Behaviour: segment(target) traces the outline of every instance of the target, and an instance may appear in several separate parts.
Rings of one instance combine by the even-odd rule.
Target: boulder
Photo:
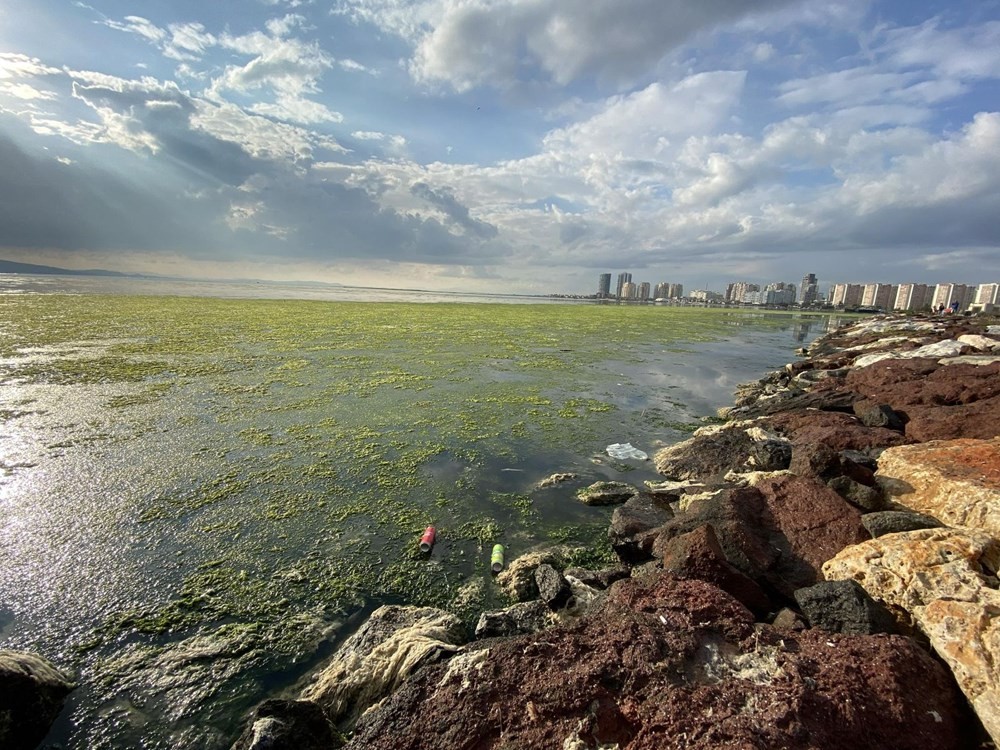
[[[854,412],[865,425],[871,427],[880,427],[895,431],[903,432],[905,425],[905,421],[889,404],[872,404],[866,401],[860,401],[853,404]]]
[[[871,512],[880,511],[885,507],[885,499],[880,489],[862,484],[846,476],[839,476],[829,481],[828,486],[835,491],[843,498],[859,509]]]
[[[694,578],[712,583],[738,600],[759,618],[767,614],[771,607],[770,601],[762,589],[752,580],[730,564],[727,560],[712,526],[705,524],[692,531],[670,539],[661,548],[663,570],[680,578]]]
[[[987,336],[972,334],[966,334],[958,337],[957,340],[961,343],[979,351],[986,352],[1000,350],[1000,340]]]
[[[956,440],[893,448],[886,451],[879,458],[878,476],[894,481],[886,482],[896,502],[917,512],[930,515],[948,525],[977,528],[1000,538],[1000,437],[989,440]]]
[[[891,534],[845,549],[822,567],[827,580],[856,580],[874,598],[884,603],[902,624],[915,626],[925,635],[936,652],[951,669],[957,682],[994,741],[1000,741],[1000,596],[996,574],[1000,561],[1000,542],[981,531],[946,528],[938,528]]]
[[[574,473],[567,473],[555,473],[539,481],[537,487],[540,488],[546,488],[554,486],[577,479],[578,475]]]
[[[841,581],[826,581],[798,590],[794,594],[795,600],[811,626],[820,628],[828,632],[858,635],[869,635],[895,632],[894,619],[884,606],[874,600],[859,584],[852,580]]]
[[[535,578],[540,600],[552,611],[558,611],[569,605],[572,598],[572,591],[568,582],[561,572],[549,564],[541,564],[535,570]]]
[[[44,738],[61,710],[66,698],[75,686],[70,677],[41,656],[31,653],[0,649],[0,746],[8,750],[34,750]]]
[[[537,632],[552,626],[555,622],[551,611],[545,603],[539,600],[520,602],[504,609],[487,612],[483,612],[480,616],[475,629],[476,638],[506,637]]]
[[[259,705],[255,710],[244,732],[232,746],[232,750],[329,750],[342,747],[343,741],[330,724],[321,708],[313,702],[271,699]]]
[[[793,459],[795,445],[822,444],[838,452],[853,451],[867,451],[912,442],[898,432],[878,427],[868,427],[853,415],[834,412],[791,412],[770,417],[766,420],[769,425],[789,438],[793,444]]]
[[[673,514],[668,503],[654,496],[644,494],[633,497],[614,511],[608,531],[608,537],[613,550],[622,562],[632,564],[644,562],[652,559],[652,547],[656,537],[656,529],[671,518]]]
[[[895,511],[889,510],[869,513],[862,516],[861,522],[874,539],[892,533],[897,533],[928,528],[938,528],[943,525],[936,519],[928,515],[907,511]]]
[[[690,439],[658,451],[654,457],[657,472],[672,479],[711,482],[721,480],[729,471],[743,471],[756,442],[747,432],[748,422],[734,422],[724,425],[699,428]]]
[[[576,496],[584,505],[595,506],[615,505],[624,503],[632,497],[638,494],[638,489],[629,484],[620,482],[600,481],[577,491]]]
[[[723,748],[879,748],[883,750],[956,750],[969,744],[962,731],[971,721],[946,669],[904,636],[835,636],[816,630],[797,633],[754,624],[749,612],[728,595],[708,583],[659,575],[616,583],[602,611],[544,633],[491,642],[488,651],[470,651],[450,663],[422,670],[377,710],[364,717],[348,747],[367,750],[434,750],[444,747],[548,749],[614,747],[649,750],[672,747],[700,750]]]
[[[859,399],[858,395],[847,389],[816,389],[806,391],[786,391],[766,400],[762,399],[737,411],[741,418],[749,418],[773,415],[785,412],[811,410],[838,412],[850,412],[855,401]],[[823,380],[819,382],[841,382],[840,378]]]
[[[320,705],[331,723],[349,729],[360,715],[390,694],[419,667],[456,651],[466,640],[465,627],[456,616],[435,608],[386,605],[378,608],[360,628],[341,645],[328,664],[304,690],[301,697]]]
[[[786,440],[778,440],[768,439],[756,443],[752,446],[748,462],[755,470],[764,472],[777,471],[788,469],[792,458],[792,444]]]
[[[723,489],[690,506],[687,512],[664,524],[654,545],[654,556],[663,557],[670,539],[692,531],[706,524],[711,524],[727,561],[767,590],[773,590],[790,597],[794,590],[817,583],[821,564],[845,547],[868,538],[860,522],[861,513],[816,479],[788,475],[760,474],[753,486]]]
[[[497,576],[496,580],[499,587],[516,602],[524,602],[537,599],[539,594],[534,573],[536,568],[541,564],[562,565],[563,551],[559,548],[547,548],[526,553],[511,561],[503,571]]]

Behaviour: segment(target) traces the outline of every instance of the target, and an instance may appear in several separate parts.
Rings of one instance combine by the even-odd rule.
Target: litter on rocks
[[[608,455],[613,458],[619,460],[627,459],[646,460],[648,457],[646,453],[634,447],[629,443],[620,444],[616,443],[607,446],[606,450]]]

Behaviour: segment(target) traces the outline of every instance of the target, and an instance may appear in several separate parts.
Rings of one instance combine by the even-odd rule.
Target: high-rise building
[[[641,282],[639,285],[638,294],[638,298],[644,301],[651,299],[651,286],[650,282]]]
[[[800,289],[800,306],[806,306],[813,305],[818,299],[818,281],[815,274],[810,273],[803,277]]]
[[[925,284],[907,283],[899,285],[898,290],[893,303],[892,309],[896,310],[909,311],[921,310],[930,306],[931,301],[928,297],[928,289],[933,295],[933,287],[929,287]]]
[[[605,299],[610,297],[610,293],[611,273],[602,273],[599,277],[599,282],[596,296],[600,299]]]
[[[668,295],[670,299],[678,299],[683,298],[684,294],[683,289],[683,285],[679,284],[671,283],[669,286],[669,295]]]
[[[760,286],[749,282],[740,281],[742,282],[734,282],[728,285],[724,298],[726,302],[739,304],[742,303],[749,303],[754,304],[747,297],[752,293],[760,291]]]
[[[654,297],[657,299],[665,299],[669,297],[669,289],[670,285],[666,282],[661,282],[656,285]]]
[[[975,288],[964,284],[947,283],[936,285],[932,303],[932,307],[935,311],[940,307],[949,308],[953,302],[958,302],[960,311],[967,309],[974,299]]]
[[[862,307],[877,308],[884,310],[890,309],[894,302],[898,291],[898,286],[894,286],[890,284],[869,283],[865,285],[861,301]]]
[[[830,304],[836,307],[856,307],[860,305],[864,291],[865,285],[857,284],[835,284],[831,289],[829,298]]]
[[[974,304],[981,305],[996,305],[1000,304],[1000,284],[996,283],[990,283],[986,284],[980,284],[977,288],[974,300]]]
[[[627,283],[631,283],[632,279],[631,273],[623,272],[618,275],[616,296],[619,298],[623,298],[623,286]]]

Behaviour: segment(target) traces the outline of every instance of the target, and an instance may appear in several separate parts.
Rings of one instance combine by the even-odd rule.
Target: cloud
[[[410,186],[410,192],[440,210],[449,221],[461,228],[466,232],[487,239],[495,238],[498,233],[497,228],[489,223],[471,218],[469,208],[461,204],[449,190],[442,188],[436,190],[423,182],[417,182]]]

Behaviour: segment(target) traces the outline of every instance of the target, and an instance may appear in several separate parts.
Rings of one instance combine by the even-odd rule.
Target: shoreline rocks
[[[0,746],[8,750],[34,750],[44,738],[61,710],[66,698],[75,686],[71,678],[46,659],[36,654],[0,649]]]

